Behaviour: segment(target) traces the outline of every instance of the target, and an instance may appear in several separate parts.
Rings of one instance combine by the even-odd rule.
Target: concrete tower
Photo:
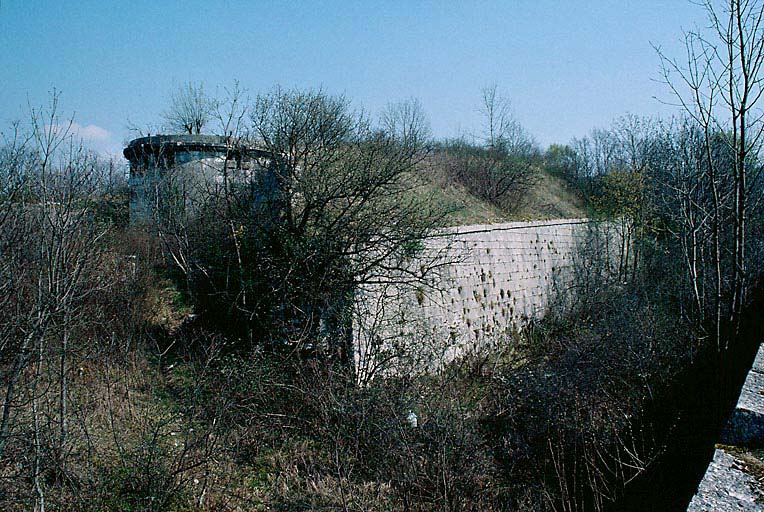
[[[130,165],[130,218],[132,223],[148,220],[163,206],[163,191],[171,187],[175,190],[181,190],[190,202],[201,194],[222,185],[226,175],[230,182],[243,182],[256,181],[260,186],[264,185],[265,174],[271,160],[267,152],[249,143],[231,142],[229,138],[212,135],[156,135],[133,139],[122,152]]]

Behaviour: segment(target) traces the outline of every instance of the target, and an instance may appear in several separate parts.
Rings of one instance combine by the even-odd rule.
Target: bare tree
[[[216,99],[211,102],[213,108],[211,114],[218,126],[213,130],[218,134],[235,139],[243,137],[246,131],[246,121],[250,100],[241,84],[236,79],[230,87],[223,87],[224,94],[220,100]]]
[[[388,104],[382,113],[381,120],[381,125],[389,134],[394,134],[404,140],[409,138],[414,137],[422,141],[423,146],[428,143],[431,137],[431,129],[427,117],[419,100],[413,97],[412,99]]]
[[[71,439],[69,397],[72,368],[82,356],[86,342],[84,334],[94,298],[106,288],[109,282],[101,273],[104,239],[110,227],[97,218],[95,195],[103,169],[96,156],[71,135],[72,120],[61,120],[58,113],[58,95],[54,93],[50,107],[43,110],[31,109],[29,134],[20,138],[18,127],[1,153],[2,197],[0,201],[0,260],[0,289],[4,289],[6,306],[0,314],[0,373],[4,389],[0,425],[0,462],[9,451],[30,461],[27,467],[38,510],[45,510],[47,473],[62,481],[68,477],[67,461],[73,445]],[[24,445],[32,448],[24,456]]]
[[[480,112],[484,118],[484,127],[483,142],[485,146],[491,149],[502,150],[509,154],[516,155],[532,155],[538,151],[536,142],[515,117],[512,111],[509,99],[497,93],[497,86],[482,88],[482,101]]]
[[[692,214],[697,220],[692,222],[710,226],[708,273],[711,277],[713,337],[721,344],[721,329],[725,322],[738,324],[749,286],[749,228],[747,220],[754,205],[751,200],[752,186],[760,179],[761,167],[757,162],[764,132],[764,113],[760,101],[764,88],[762,69],[764,62],[764,2],[749,0],[727,0],[719,7],[710,0],[703,2],[709,21],[710,34],[693,31],[685,34],[686,55],[682,61],[668,57],[658,49],[663,63],[663,77],[683,110],[701,130],[704,151],[701,172],[694,175],[691,190],[702,187],[710,191],[708,204],[692,204],[686,215]],[[720,141],[729,148],[729,158],[718,150]],[[693,287],[700,290],[701,285],[695,281]],[[701,275],[693,271],[693,281]],[[678,193],[688,193],[685,188]]]
[[[510,130],[516,123],[511,114],[511,106],[509,100],[501,96],[497,92],[497,85],[485,87],[481,90],[482,98],[482,103],[480,109],[480,113],[486,118],[486,125],[483,137],[489,147],[495,147],[500,144],[506,132]]]
[[[484,133],[479,137],[475,137],[477,143],[464,137],[448,142],[445,146],[447,155],[446,164],[449,173],[472,193],[498,206],[511,210],[519,205],[525,193],[535,180],[540,162],[541,154],[536,143],[514,117],[511,111],[509,101],[497,93],[497,88],[493,86],[482,90],[482,105],[480,111],[485,118]]]
[[[172,94],[170,105],[163,115],[169,129],[183,133],[192,134],[200,134],[210,121],[217,110],[217,102],[206,94],[202,83],[188,82],[179,88]]]
[[[224,179],[225,186],[208,190],[194,216],[175,216],[179,221],[166,239],[169,252],[184,272],[198,276],[188,282],[203,294],[197,297],[219,313],[218,317],[242,320],[226,324],[248,327],[246,334],[253,342],[309,350],[341,362],[352,370],[353,358],[350,327],[353,297],[358,286],[385,278],[397,270],[402,281],[419,279],[429,265],[410,265],[411,258],[422,246],[422,240],[441,225],[446,212],[437,211],[424,193],[416,192],[421,184],[417,168],[427,154],[430,131],[417,101],[389,105],[376,126],[364,112],[353,110],[347,98],[322,92],[276,89],[258,96],[249,112],[249,128],[242,140],[258,145],[261,152],[256,170],[243,179]],[[241,114],[224,117],[237,126]],[[216,251],[208,250],[212,238]]]

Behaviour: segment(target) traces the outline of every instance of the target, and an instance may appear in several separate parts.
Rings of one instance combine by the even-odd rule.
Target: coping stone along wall
[[[558,219],[558,220],[463,226],[447,229],[439,236],[427,241],[425,249],[415,264],[438,267],[428,285],[402,285],[392,278],[389,283],[369,286],[359,291],[356,302],[358,320],[355,325],[356,359],[359,379],[363,381],[381,373],[430,370],[463,354],[487,346],[509,332],[521,329],[528,319],[537,318],[544,313],[555,291],[570,285],[578,247],[591,238],[592,229],[601,229],[601,225],[588,219]],[[615,240],[614,234],[606,234],[604,240]],[[608,248],[606,254],[617,252]]]
[[[742,446],[764,446],[764,345],[760,347],[751,369],[748,374],[737,403],[736,408],[729,419],[722,433],[721,443]]]
[[[744,452],[734,451],[727,452],[716,448],[714,456],[688,508],[688,512],[697,512],[729,510],[742,511],[762,511],[764,502],[764,483],[751,472],[751,461],[746,459]],[[735,410],[729,419],[722,433],[721,442],[726,445],[747,446],[761,446],[764,442],[764,345],[761,345],[743,387]]]

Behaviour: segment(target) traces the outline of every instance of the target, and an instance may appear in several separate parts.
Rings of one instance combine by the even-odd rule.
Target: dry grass
[[[541,220],[559,218],[575,218],[587,216],[586,206],[584,201],[572,191],[566,182],[559,177],[540,171],[537,180],[525,197],[525,201],[511,217],[517,220]]]
[[[464,186],[450,178],[439,162],[438,157],[432,157],[423,165],[421,170],[422,184],[416,189],[416,193],[429,198],[437,208],[449,212],[446,221],[448,226],[498,223],[516,220],[544,220],[548,219],[585,217],[587,213],[585,201],[575,193],[563,179],[548,173],[542,169],[538,169],[537,179],[523,198],[522,203],[509,210],[505,210],[494,205],[471,194]]]
[[[750,449],[745,447],[726,445],[717,445],[718,448],[734,456],[741,464],[741,469],[755,478],[760,484],[764,485],[764,450],[760,449]]]

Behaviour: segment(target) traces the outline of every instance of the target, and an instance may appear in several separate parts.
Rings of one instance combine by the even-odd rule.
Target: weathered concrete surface
[[[759,512],[764,511],[764,486],[752,475],[748,471],[744,462],[734,455],[717,449],[712,462],[709,466],[705,476],[700,485],[688,508],[688,512],[731,512],[735,511],[752,512]]]
[[[141,222],[150,220],[162,202],[162,195],[171,190],[181,191],[188,198],[183,206],[187,211],[194,208],[196,203],[214,193],[214,187],[222,188],[224,170],[228,180],[244,183],[254,181],[261,187],[262,171],[269,163],[269,154],[261,148],[244,140],[232,140],[223,136],[196,134],[198,135],[157,135],[138,138],[131,141],[122,153],[130,161],[130,217],[132,222]]]
[[[747,377],[737,404],[736,409],[726,426],[722,436],[722,443],[732,445],[749,445],[764,446],[764,347],[760,347],[752,368]]]
[[[519,328],[529,319],[536,318],[545,311],[556,290],[563,289],[567,295],[579,248],[591,241],[593,230],[614,230],[609,224],[599,224],[587,219],[560,219],[548,221],[521,222],[487,225],[461,226],[444,231],[443,235],[428,241],[425,250],[413,266],[434,264],[437,268],[430,287],[403,286],[393,277],[388,282],[361,290],[357,298],[358,318],[362,319],[354,330],[357,368],[362,378],[386,372],[381,366],[407,357],[411,371],[424,370],[453,359],[462,354],[479,349],[506,333]],[[605,241],[619,238],[607,233],[600,238]],[[619,253],[612,247],[606,247],[601,253]]]

